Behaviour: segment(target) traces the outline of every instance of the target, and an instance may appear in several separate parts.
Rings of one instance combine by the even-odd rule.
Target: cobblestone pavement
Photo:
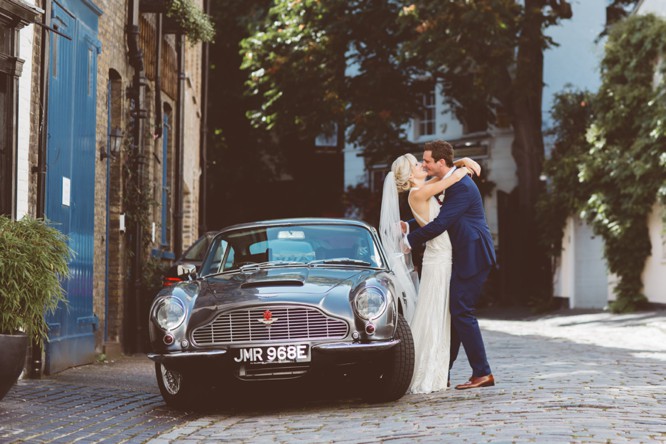
[[[250,393],[233,402],[234,407],[211,403],[204,412],[185,413],[166,409],[157,393],[151,367],[142,360],[134,361],[141,371],[122,373],[115,379],[113,366],[89,366],[64,372],[56,378],[21,382],[0,403],[0,442],[147,442],[151,444],[236,442],[268,443],[281,442],[408,443],[412,442],[499,443],[524,442],[551,443],[666,443],[666,311],[617,316],[604,313],[566,314],[521,320],[484,318],[480,320],[497,386],[465,391],[450,390],[428,395],[407,395],[397,402],[385,404],[365,404],[344,393],[335,393],[325,386],[290,392],[268,390]],[[452,372],[453,384],[462,382],[470,375],[466,361],[461,355]],[[125,378],[133,378],[134,383],[125,382]]]

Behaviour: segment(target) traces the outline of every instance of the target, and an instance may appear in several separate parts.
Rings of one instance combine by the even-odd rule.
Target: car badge
[[[273,324],[274,322],[278,320],[278,318],[273,318],[273,316],[270,310],[266,310],[263,314],[263,318],[261,319],[257,319],[257,321],[263,323],[264,325],[269,326]]]

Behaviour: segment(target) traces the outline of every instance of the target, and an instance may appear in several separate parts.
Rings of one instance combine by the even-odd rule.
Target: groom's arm
[[[407,240],[410,246],[423,244],[446,231],[449,227],[463,215],[471,202],[470,191],[469,187],[465,185],[461,182],[455,185],[455,191],[452,186],[446,194],[444,202],[441,210],[438,215],[433,221],[422,227],[413,231],[407,236]]]

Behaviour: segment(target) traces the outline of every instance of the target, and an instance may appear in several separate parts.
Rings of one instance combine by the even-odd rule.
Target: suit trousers
[[[451,277],[450,288],[451,339],[450,358],[450,369],[457,357],[461,343],[464,349],[473,372],[472,377],[486,376],[492,373],[487,360],[484,343],[475,313],[476,306],[480,298],[483,286],[490,272],[490,267],[486,269],[466,279],[458,278],[454,270]]]

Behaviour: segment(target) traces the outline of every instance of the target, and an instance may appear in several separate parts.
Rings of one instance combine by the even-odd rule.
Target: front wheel
[[[399,314],[395,337],[401,340],[399,344],[389,351],[387,358],[381,361],[382,368],[378,371],[371,372],[367,382],[365,394],[365,399],[370,402],[385,402],[394,401],[402,397],[406,392],[409,387],[413,375],[415,358],[414,343],[410,328],[407,322],[401,314]]]
[[[184,372],[171,369],[160,363],[155,363],[155,368],[156,376],[160,392],[166,404],[172,407],[180,409],[186,409],[194,407],[194,402],[199,392],[200,385],[196,384],[191,376]]]

